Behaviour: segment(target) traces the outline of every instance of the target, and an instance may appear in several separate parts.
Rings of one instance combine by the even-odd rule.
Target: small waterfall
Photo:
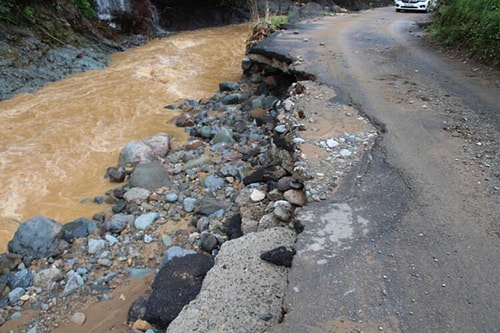
[[[111,20],[113,11],[130,11],[130,0],[95,0],[96,5],[96,9],[98,14],[99,19],[104,20]]]

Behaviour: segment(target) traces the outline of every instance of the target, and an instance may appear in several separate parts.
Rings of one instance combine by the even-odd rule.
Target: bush
[[[471,51],[471,55],[489,62],[496,66],[500,66],[500,0],[456,0],[450,1],[442,2],[431,28],[434,35],[443,41],[447,45],[457,46],[469,49]]]

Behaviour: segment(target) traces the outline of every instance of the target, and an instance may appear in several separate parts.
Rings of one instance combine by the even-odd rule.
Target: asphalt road
[[[297,254],[294,260],[284,307],[285,320],[271,332],[500,332],[500,217],[498,180],[499,102],[500,91],[496,74],[462,61],[423,43],[418,22],[428,21],[430,14],[396,13],[393,8],[383,8],[350,15],[330,17],[302,23],[294,30],[283,32],[263,46],[267,51],[290,56],[300,60],[294,68],[315,75],[317,81],[336,88],[339,99],[354,105],[378,126],[383,138],[344,181],[335,197],[307,207],[296,216],[306,227],[296,243]]]

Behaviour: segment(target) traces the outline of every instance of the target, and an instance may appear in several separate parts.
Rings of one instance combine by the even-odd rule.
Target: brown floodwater
[[[0,103],[0,253],[5,251],[8,243],[20,223],[36,215],[44,215],[64,224],[80,217],[91,218],[95,213],[105,210],[105,206],[84,202],[89,198],[102,195],[108,190],[117,186],[103,178],[107,166],[117,165],[120,149],[128,142],[148,137],[160,132],[167,132],[177,143],[187,139],[183,130],[168,123],[175,113],[163,106],[186,99],[198,99],[211,96],[218,88],[218,83],[228,80],[238,80],[241,75],[241,62],[245,49],[244,45],[250,28],[247,24],[185,32],[150,42],[146,45],[113,55],[111,63],[106,69],[77,74],[63,80],[48,84],[33,94],[21,94]]]

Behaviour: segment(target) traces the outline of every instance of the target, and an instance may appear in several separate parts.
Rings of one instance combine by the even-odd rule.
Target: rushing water
[[[7,243],[21,222],[36,215],[48,216],[64,224],[79,217],[89,217],[106,208],[92,203],[81,203],[85,199],[102,195],[110,188],[117,187],[103,177],[106,167],[117,164],[120,149],[128,142],[150,136],[160,132],[167,132],[178,142],[185,140],[186,134],[180,129],[168,123],[175,114],[163,106],[188,98],[197,99],[210,96],[218,89],[218,83],[227,80],[238,80],[241,74],[241,62],[244,52],[244,43],[249,31],[248,24],[180,33],[113,56],[109,67],[104,70],[81,73],[60,81],[48,84],[33,94],[22,94],[0,103],[0,252],[5,251]]]

